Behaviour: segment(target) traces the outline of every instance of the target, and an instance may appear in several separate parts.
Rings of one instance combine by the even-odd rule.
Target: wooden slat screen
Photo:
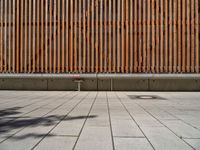
[[[200,64],[199,55],[199,0],[0,0],[0,73],[11,73],[91,73],[96,72],[103,73],[137,73],[141,72],[146,73],[198,73]]]

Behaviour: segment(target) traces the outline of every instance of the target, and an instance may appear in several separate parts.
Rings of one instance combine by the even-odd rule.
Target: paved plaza
[[[0,150],[69,150],[73,149],[78,150],[165,150],[200,150],[200,93],[182,92],[65,92],[11,91],[0,91]]]

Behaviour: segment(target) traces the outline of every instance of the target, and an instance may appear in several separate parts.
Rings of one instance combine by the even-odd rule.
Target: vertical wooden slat
[[[20,2],[20,71],[22,74],[23,70],[23,61],[24,63],[23,56],[24,52],[23,51],[23,42],[24,44],[23,37],[23,28],[24,30],[23,23],[23,16],[24,18],[23,9],[24,1],[22,0]]]
[[[113,33],[113,37],[112,35],[113,39],[113,43],[112,50],[113,48],[112,53],[112,72],[116,72],[116,2],[117,1],[113,0],[113,14],[112,12],[113,16],[113,24],[112,28],[113,27],[112,31]]]
[[[12,42],[13,40],[12,45],[12,72],[15,72],[15,68],[16,70],[15,65],[15,56],[16,52],[15,54],[16,46],[16,37],[15,39],[16,35],[15,31],[17,30],[15,30],[16,24],[16,2],[17,1],[13,0],[13,16],[12,20],[13,22],[13,26],[12,31],[13,29],[12,34],[13,32],[12,38]],[[2,62],[0,67],[1,69],[2,71]],[[2,53],[1,55],[1,62],[2,60]],[[3,1],[0,2],[3,4]],[[0,11],[3,12],[3,9]]]
[[[156,45],[155,43],[156,47],[156,72],[158,73],[159,72],[160,62],[160,50],[159,52],[160,48],[160,41],[159,37],[160,39],[159,34],[160,36],[159,30],[160,26],[159,21],[160,17],[159,6],[160,8],[159,1],[155,1],[156,3],[156,36],[155,34],[156,41]]]
[[[91,57],[90,53],[91,51],[90,52],[91,48],[90,50],[91,46],[91,37],[90,39],[91,31],[90,24],[91,10],[91,5],[90,0],[88,0],[87,3],[87,72],[90,72],[90,63],[91,65],[90,61],[90,57]]]
[[[66,50],[65,48],[66,52],[66,61],[65,59],[66,65],[66,72],[69,72],[69,12],[70,14],[69,9],[69,0],[67,0],[66,3]]]
[[[73,70],[73,0],[70,0],[70,44],[69,42],[70,46],[70,61],[69,59],[70,63],[70,72],[74,71]]]
[[[173,58],[173,72],[177,72],[177,0],[174,0],[173,3],[173,51],[174,51],[173,56],[174,60]]]
[[[61,59],[60,61],[61,55],[60,56],[61,52],[61,45],[60,47],[61,41],[60,42],[61,33],[60,35],[61,31],[60,33],[61,25],[61,21],[60,23],[61,19],[61,15],[60,17],[61,13],[60,11],[61,11],[60,7],[61,9],[60,3],[61,5],[61,1],[59,0],[57,2],[57,46],[58,44],[57,49],[57,72],[60,73],[60,71],[61,65],[60,67]]]
[[[0,71],[2,74],[3,68],[3,0],[1,0],[0,5],[0,26],[1,24],[0,28],[1,26],[0,31]]]
[[[121,40],[120,39],[120,30],[121,24],[120,26],[121,14],[120,8],[121,10],[120,5],[121,7],[121,0],[118,0],[117,3],[117,72],[120,72],[120,53],[121,55],[120,50],[121,50],[120,47]],[[106,14],[107,13],[103,14],[106,15]]]
[[[108,19],[107,14],[107,0],[104,0],[104,72],[107,72],[107,17]]]
[[[164,43],[163,45],[164,41],[164,38],[163,40],[164,34],[163,29],[164,25],[163,27],[164,21],[163,23],[164,9],[163,4],[164,4],[163,0],[160,0],[160,22],[159,20],[160,26],[160,48],[159,46],[160,50],[160,71],[162,74],[163,70],[164,62],[163,58],[164,59],[163,53]]]
[[[65,70],[65,0],[62,0],[62,6],[61,4],[62,8],[62,31],[61,29],[62,37],[62,55],[61,53],[62,60],[61,58],[62,62],[61,69],[63,74]]]
[[[45,42],[44,37],[44,1],[41,1],[41,10],[40,8],[41,12],[40,10],[41,18],[41,39],[40,46],[41,44],[40,51],[41,51],[40,53],[41,61],[40,59],[41,65],[41,72],[45,71],[44,70],[44,40]]]
[[[152,9],[151,7],[152,11],[151,10],[152,14],[152,36],[151,34],[152,38],[152,68],[151,66],[153,74],[155,71],[155,52],[156,54],[155,47],[155,0],[152,0],[152,5],[151,3]]]
[[[52,59],[52,54],[53,50],[52,52],[53,47],[52,46],[52,40],[53,42],[52,38],[53,40],[52,35],[52,19],[53,13],[52,15],[53,11],[52,13],[53,9],[52,5],[53,1],[51,0],[49,2],[49,72],[52,73],[52,62],[53,64]]]
[[[143,51],[143,61],[142,68],[143,72],[146,72],[146,36],[147,38],[146,34],[146,30],[147,24],[146,26],[147,17],[146,19],[147,13],[146,15],[147,11],[146,10],[147,6],[146,8],[147,2],[146,0],[143,0],[143,21],[142,22],[143,26],[143,30],[142,28],[143,32],[143,49],[142,47]]]
[[[99,26],[100,30],[100,72],[103,72],[103,0],[100,0],[100,28]]]
[[[16,11],[17,9],[16,20],[17,20],[16,25],[16,38],[15,36],[16,40],[16,72],[19,73],[19,41],[20,43],[19,38],[20,40],[19,35],[19,30],[20,26],[19,28],[20,20],[19,22],[20,18],[19,19],[20,15],[19,17],[20,12],[19,14],[20,8],[20,0],[15,1],[18,2],[16,4],[17,6]]]
[[[195,56],[196,61],[195,64],[195,68],[196,72],[199,72],[199,4],[198,0],[195,0],[195,50],[196,58]]]
[[[54,19],[54,28],[53,33],[54,39],[53,37],[54,43],[54,49],[53,60],[54,64],[53,67],[53,71],[55,74],[57,70],[56,65],[57,67],[57,52],[56,54],[57,50],[57,32],[56,34],[57,30],[57,3],[58,2],[54,1],[54,17],[53,15]]]
[[[187,29],[186,34],[187,39],[186,37],[187,43],[186,42],[187,48],[187,54],[186,52],[187,56],[187,65],[186,69],[187,67],[187,72],[190,72],[191,59],[190,58],[191,56],[190,45],[191,47],[190,42],[190,5],[191,1],[190,0],[186,0],[186,13],[187,11],[186,21],[187,23],[186,24],[187,28],[186,26]]]
[[[48,35],[49,37],[48,32],[48,0],[45,0],[45,71],[47,74],[48,70]]]
[[[11,48],[11,43],[12,45],[11,40],[11,34],[12,20],[12,12],[11,8],[12,4],[11,2],[13,1],[9,0],[9,5],[8,9],[9,13],[7,14],[9,14],[8,19],[9,24],[8,31],[9,29],[8,33],[9,31],[8,36],[8,52],[9,50],[8,55],[8,70],[7,70],[10,74],[11,70],[11,55],[12,57]]]
[[[112,34],[111,24],[112,18],[112,11],[111,0],[109,0],[108,7],[108,31],[109,35],[108,36],[108,68],[109,72],[111,72],[111,68],[112,56],[112,36],[111,38]]]
[[[186,63],[186,54],[185,39],[185,31],[186,33],[185,28],[185,24],[186,26],[185,19],[186,21],[185,15],[185,11],[186,9],[185,4],[185,0],[182,0],[182,72],[185,72],[186,66],[185,67]]]
[[[95,60],[96,60],[95,64],[96,64],[95,68],[96,72],[98,72],[98,68],[99,64],[98,61],[99,61],[98,57],[99,53],[99,38],[98,37],[99,31],[98,20],[99,22],[98,15],[99,17],[98,13],[99,15],[98,8],[98,0],[96,0],[95,3],[95,7],[96,15],[95,20],[96,18],[95,24],[96,22],[95,36],[95,55],[96,53]]]
[[[77,13],[77,1],[79,0],[74,0],[74,38],[73,42],[74,46],[74,72],[77,72],[77,20],[78,22]]]
[[[37,9],[36,7],[37,13],[37,25],[36,23],[37,27],[36,31],[37,29],[36,34],[36,44],[37,42],[36,47],[37,45],[36,52],[36,69],[38,73],[40,70],[40,65],[39,67],[40,63],[40,1],[37,1]],[[25,1],[25,6],[27,4]],[[25,50],[26,52],[26,47]]]
[[[173,9],[172,5],[173,3],[171,2],[175,0],[169,0],[169,38],[168,36],[169,40],[169,72],[172,72],[173,60],[173,22],[172,24],[173,20],[172,21],[173,18],[173,11],[172,7]]]
[[[143,41],[142,35],[143,37],[142,32],[143,28],[142,27],[142,11],[143,13],[142,8],[142,1],[140,1],[142,0],[138,1],[138,29],[137,29],[139,33],[138,34],[138,51],[137,49],[138,53],[138,72],[141,73],[142,69],[142,51],[143,43],[142,39]]]
[[[86,6],[85,8],[86,2],[84,1],[82,2],[83,8],[83,70],[82,68],[83,72],[86,72]]]
[[[131,73],[133,73],[133,1],[131,0],[130,3],[130,68],[129,68]],[[146,0],[143,1],[145,2]]]
[[[121,72],[124,73],[124,60],[125,62],[124,57],[124,53],[125,49],[124,46],[125,48],[124,44],[125,46],[124,41],[124,15],[125,17],[124,12],[125,10],[124,1],[122,1],[121,6],[121,41],[122,39],[121,44]]]
[[[7,36],[8,22],[8,18],[7,20],[8,16],[8,6],[7,8],[8,1],[6,0],[4,2],[4,26],[5,24],[4,29],[4,60],[3,58],[4,64],[4,72],[8,71],[7,70]]]
[[[147,7],[147,72],[150,72],[151,62],[151,58],[150,60],[151,54],[151,50],[150,37],[150,33],[151,35],[150,30],[150,24],[151,20],[150,16],[151,18],[150,13],[150,4],[151,4],[149,0],[148,0]]]
[[[169,54],[168,56],[168,22],[169,24],[168,19],[169,19],[168,10],[168,2],[170,1],[166,0],[165,0],[164,7],[165,7],[164,10],[165,13],[164,14],[165,19],[164,23],[165,21],[164,26],[165,30],[164,31],[164,41],[165,45],[164,43],[165,47],[164,49],[165,51],[165,58],[164,56],[165,60],[165,72],[168,72],[168,62],[169,64],[168,60],[169,62],[168,58]]]
[[[181,19],[181,1],[183,0],[178,0],[178,40],[177,38],[178,42],[177,41],[178,45],[178,68],[177,68],[179,73],[180,71],[181,73],[181,65],[182,63],[181,64],[182,58],[181,53],[182,43],[181,45],[182,41],[181,43],[182,39],[181,28],[182,24]]]
[[[33,0],[0,0],[0,72],[19,73],[52,72],[56,73],[73,72],[77,73],[86,72],[90,73],[95,72],[117,72],[122,73],[137,72],[151,72],[182,73],[186,72],[188,73],[199,72],[199,6],[199,0],[192,1],[188,0],[158,0],[160,1],[150,0],[135,1],[129,0],[88,0],[84,1],[80,0],[60,0],[47,0],[43,1]]]
[[[193,1],[195,0],[191,1],[191,72],[194,72],[195,70],[194,66],[195,58],[195,37],[194,39],[195,35],[195,25],[194,27],[195,19],[195,6],[194,8],[195,1]]]
[[[36,28],[35,22],[36,24],[36,0],[33,0],[33,7],[32,5],[33,9],[33,28],[32,33],[33,31],[33,35],[32,38],[33,36],[32,47],[33,45],[32,50],[32,62],[33,60],[32,72],[35,72],[35,40],[36,30],[35,26]]]
[[[94,13],[95,15],[94,8],[95,2],[96,1],[92,0],[91,5],[91,13],[92,17],[91,20],[91,72],[94,72],[94,52],[95,48],[94,45],[95,41],[93,40],[95,39],[94,36],[95,38],[94,33],[94,29],[95,31],[94,26]]]
[[[125,69],[127,74],[129,71],[129,7],[128,9],[129,5],[128,0],[126,0],[126,12],[125,17],[126,15],[125,20],[126,18],[125,23],[126,29],[125,27],[126,33],[126,40],[125,38],[126,44],[126,48],[125,49],[126,55],[125,59],[126,59]]]
[[[78,10],[78,58],[79,66],[78,64],[79,68],[79,72],[83,71],[82,70],[82,49],[83,51],[82,46],[82,38],[81,27],[82,29],[81,23],[82,11],[81,10],[82,0],[79,0],[78,3],[78,7],[79,5]]]

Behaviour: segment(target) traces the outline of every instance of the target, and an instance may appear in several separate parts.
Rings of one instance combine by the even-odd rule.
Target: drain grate
[[[134,100],[167,100],[165,98],[155,95],[128,95],[128,97]]]

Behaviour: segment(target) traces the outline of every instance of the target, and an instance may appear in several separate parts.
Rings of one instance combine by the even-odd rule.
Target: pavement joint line
[[[167,111],[163,109],[159,108],[159,106],[155,105],[153,105],[160,109],[169,114],[176,118],[178,119],[176,120],[179,120],[188,125],[194,128],[195,129],[199,130],[200,132],[200,128],[196,127],[182,119]],[[172,107],[176,109],[174,106],[170,106]]]
[[[19,98],[21,99],[21,98],[25,99],[23,98],[30,98],[30,94],[29,96],[26,92],[26,95],[21,96],[20,94],[19,97],[16,98]],[[16,96],[13,97],[8,99],[10,100],[6,102],[8,102],[12,101],[14,98],[15,100]],[[43,96],[48,95],[46,93],[42,95]],[[37,95],[36,97],[40,97],[41,95]],[[34,97],[32,97],[32,99],[36,98]],[[0,97],[0,99],[1,99],[1,98]],[[20,100],[20,101],[21,101],[22,100]],[[2,104],[2,103],[1,102],[1,104]]]
[[[31,98],[27,96],[28,97],[17,97],[18,100],[19,99],[21,100],[16,101],[14,104],[19,104],[23,102],[25,102],[23,101],[27,98]],[[11,98],[9,101],[4,102],[6,103],[1,103],[2,106],[2,104],[5,105],[10,103],[8,102],[14,102],[12,101],[17,99],[16,98],[16,97]],[[32,97],[31,100],[35,98],[36,97]],[[11,104],[13,105],[13,103]]]
[[[200,132],[200,128],[194,126],[182,119],[169,112],[164,109],[161,109],[158,105],[154,104],[151,104],[154,106],[163,111],[167,113],[177,119],[163,119],[166,120],[177,120],[181,121],[186,124],[195,129],[199,130]],[[172,107],[175,109],[178,109],[174,107],[175,106],[169,106]],[[175,98],[177,97],[171,96]],[[180,103],[175,103],[178,104]],[[162,120],[162,119],[161,118],[161,120]]]
[[[182,140],[183,142],[194,150],[196,149],[194,148],[182,138],[180,137],[172,130],[158,119],[150,112],[144,108],[144,107],[137,103],[136,104],[140,107],[144,110],[144,111],[150,115],[160,123],[170,131],[178,138]]]
[[[109,100],[107,95],[107,91],[106,93],[107,107],[108,110],[109,122],[110,129],[112,141],[113,150],[115,150],[114,138],[113,135],[112,125],[110,111]]]
[[[132,139],[136,138],[134,139],[140,138],[141,139],[145,139],[145,137],[143,136],[112,136],[115,138],[134,138]]]
[[[41,101],[41,99],[40,99],[36,101],[35,101],[23,106],[23,108],[30,106],[36,103]],[[48,100],[49,97],[51,97],[51,96],[45,97],[43,96],[47,96],[45,95],[41,96],[44,97],[43,101],[44,100]],[[34,100],[38,98],[42,98],[39,96],[35,97],[34,97],[31,99],[29,100]],[[17,104],[24,103],[22,102],[18,103],[15,104]],[[17,107],[16,105],[15,107]]]
[[[73,147],[72,150],[74,150],[77,144],[79,139],[80,139],[81,134],[84,128],[88,118],[91,112],[95,102],[96,102],[97,97],[99,93],[97,92],[92,103],[86,118],[84,122],[78,135],[78,137],[75,142]]]
[[[2,106],[2,104],[6,104],[13,101],[13,100],[17,98],[15,97],[14,97],[7,99],[7,100],[0,103]],[[20,102],[21,100],[21,98],[27,98],[29,96],[23,96],[18,98],[20,98]],[[2,98],[0,98],[0,99],[4,99]],[[5,96],[5,98],[6,98],[6,97]]]
[[[55,136],[60,137],[79,137],[75,135],[56,135],[58,134],[54,135],[53,136],[57,137]]]
[[[18,119],[26,118],[22,116],[24,116],[27,115],[33,112],[36,111],[46,105],[46,104],[43,105],[36,108],[31,111],[28,112],[26,113],[21,115],[21,116],[18,117],[15,117],[16,118],[3,123],[4,125],[5,123],[12,123],[14,121]],[[67,95],[65,94],[65,95],[63,95],[64,97],[63,98],[64,98],[70,94],[69,92]],[[45,101],[48,100],[49,97],[51,97],[50,95],[49,97],[45,98]],[[50,103],[54,102],[55,99],[52,100],[52,101],[50,101]],[[1,126],[1,123],[0,123],[0,126]],[[25,107],[22,107],[25,108]],[[59,99],[59,98],[58,98]],[[41,100],[41,99],[40,99]],[[38,102],[38,101],[37,101]],[[48,102],[48,101],[47,102]],[[49,104],[49,103],[48,104]],[[33,105],[33,104],[32,105]],[[31,106],[31,105],[30,106]]]
[[[40,99],[34,102],[30,103],[32,104],[28,104],[24,106],[23,107],[23,108],[33,105],[38,102],[41,101],[41,99],[41,97],[37,97],[39,98],[40,98]],[[31,111],[29,112],[28,112],[18,117],[15,118],[22,118],[22,116],[23,116],[31,112],[33,112]],[[43,99],[42,100],[45,100],[45,101],[49,99],[48,98],[52,96],[48,96],[48,97],[46,97]],[[47,105],[45,104],[41,106]],[[42,108],[40,107],[42,106],[38,107],[38,108]],[[43,97],[45,96],[41,96]],[[34,99],[36,99],[35,97]],[[13,119],[15,120],[17,119]],[[52,101],[53,101],[53,100],[52,99]],[[15,107],[16,107],[16,106],[15,105]],[[37,111],[37,108],[36,109]],[[12,120],[11,119],[11,121],[12,121]],[[9,122],[10,122],[10,121],[9,120]]]
[[[146,135],[142,129],[132,115],[126,107],[124,103],[123,103],[121,99],[116,92],[115,93],[118,98],[118,99],[123,106],[124,108],[130,116],[132,119],[136,124],[146,139],[154,150],[155,150],[155,148]],[[133,103],[135,103],[134,100]]]
[[[182,138],[186,140],[189,139],[195,139],[193,140],[197,139],[200,139],[200,138]]]
[[[57,124],[53,127],[52,128],[38,143],[33,146],[31,150],[33,150],[47,137],[60,123],[62,121],[77,107],[81,102],[85,100],[85,98],[89,95],[89,91],[82,99],[81,97],[81,100],[76,103],[74,107],[73,105],[73,108],[61,119],[60,120]],[[80,93],[78,92],[77,92],[78,94]]]
[[[7,100],[1,103],[0,104],[4,104],[9,102],[16,98],[16,94],[15,96],[11,97]],[[27,95],[21,95],[23,96],[19,95],[21,96],[17,98],[25,98],[30,97],[30,96],[26,94]],[[6,96],[4,97],[0,97],[0,99],[8,98]]]
[[[18,104],[16,105],[23,103],[25,99],[26,98],[30,98],[28,96],[26,97],[25,96],[22,100],[21,98],[19,103],[19,101],[15,103],[14,104]],[[29,100],[34,100],[40,97],[41,96],[35,96],[37,97],[33,97]],[[46,94],[42,96],[42,97],[46,96]],[[36,101],[37,102],[40,100]],[[13,99],[14,99],[14,98],[13,97]],[[12,101],[12,100],[11,99],[11,101]],[[9,100],[9,102],[10,102],[10,101]],[[27,105],[28,105],[28,104],[27,103]],[[25,106],[26,106],[26,105],[25,104]],[[13,104],[12,104],[12,105],[13,105]]]
[[[78,95],[78,93],[75,94],[77,95],[75,95],[68,100],[68,101],[63,103],[56,107],[57,108],[52,109],[43,115],[37,118],[41,118],[45,116],[54,111],[66,103],[67,103],[72,100],[72,99]],[[23,128],[18,131],[17,131],[13,134],[10,135],[12,136],[9,136],[5,139],[0,142],[0,144],[4,142],[14,136],[18,133],[25,129],[26,128],[30,126],[28,124],[27,126]],[[32,123],[31,121],[30,125]],[[65,97],[64,95],[63,97]],[[38,121],[39,121],[39,120],[38,119]],[[34,121],[33,120],[33,122],[34,122]]]
[[[6,139],[1,141],[0,144],[7,140],[8,139],[12,137],[23,130],[23,129],[27,128],[25,127],[17,131],[13,134],[10,134]],[[44,116],[38,117],[36,118],[41,118],[49,113],[48,111],[48,113],[43,115]],[[65,97],[64,95],[63,98]],[[60,98],[62,98],[61,96]],[[14,121],[14,120],[13,119],[13,121]],[[29,126],[29,125],[28,124],[28,126]]]

